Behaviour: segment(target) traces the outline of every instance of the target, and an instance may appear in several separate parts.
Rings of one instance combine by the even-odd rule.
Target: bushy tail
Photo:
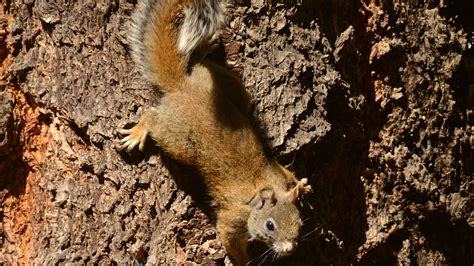
[[[165,92],[177,90],[185,78],[188,63],[191,53],[201,44],[210,40],[223,22],[223,9],[218,0],[140,0],[134,16],[129,38],[133,58],[139,69],[147,79],[157,85]]]

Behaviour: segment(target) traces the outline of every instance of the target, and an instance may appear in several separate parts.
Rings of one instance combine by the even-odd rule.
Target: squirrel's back
[[[177,90],[187,75],[189,59],[192,53],[197,47],[211,39],[223,22],[223,9],[218,0],[141,0],[134,15],[129,37],[132,56],[139,69],[147,79],[157,85],[165,92]]]
[[[130,150],[137,146],[142,150],[147,136],[152,137],[166,153],[183,163],[193,166],[202,175],[215,204],[216,216],[216,227],[223,244],[229,254],[234,257],[238,265],[248,265],[247,247],[249,239],[257,239],[265,242],[277,256],[286,256],[295,251],[302,221],[295,203],[299,195],[312,191],[306,179],[298,180],[294,175],[265,154],[249,115],[249,98],[241,82],[225,69],[209,61],[194,64],[203,49],[223,22],[223,11],[217,0],[141,0],[135,15],[130,40],[133,57],[145,77],[157,85],[166,93],[158,105],[144,112],[138,124],[131,128],[119,131],[126,136],[121,140],[123,148]]]

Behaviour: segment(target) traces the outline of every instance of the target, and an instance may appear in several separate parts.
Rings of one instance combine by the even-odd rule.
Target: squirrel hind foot
[[[135,148],[138,145],[139,150],[142,151],[143,150],[147,135],[148,135],[148,131],[144,128],[141,126],[137,125],[129,129],[120,129],[119,128],[118,133],[122,135],[126,135],[126,136],[118,141],[120,142],[119,149],[121,150],[125,149],[129,152]]]

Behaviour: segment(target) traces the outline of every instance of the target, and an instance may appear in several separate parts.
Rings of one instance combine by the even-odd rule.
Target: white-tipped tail
[[[146,48],[146,34],[149,27],[149,24],[155,21],[156,17],[153,12],[155,8],[160,8],[159,4],[160,0],[139,0],[137,4],[136,9],[132,16],[132,22],[128,34],[129,46],[131,50],[131,54],[134,61],[137,67],[140,71],[148,80],[152,80],[150,77],[151,65],[149,60],[149,56]]]
[[[164,90],[171,90],[179,87],[179,82],[185,74],[190,55],[198,46],[211,40],[223,23],[223,5],[217,0],[139,0],[136,11],[133,15],[132,25],[130,29],[129,38],[132,56],[138,68],[147,79],[158,85]]]
[[[217,31],[220,28],[224,21],[222,5],[216,0],[204,0],[200,1],[194,1],[192,5],[188,6],[184,10],[185,17],[182,25],[179,31],[178,40],[178,50],[184,55],[188,55],[193,51],[202,43],[210,40]]]

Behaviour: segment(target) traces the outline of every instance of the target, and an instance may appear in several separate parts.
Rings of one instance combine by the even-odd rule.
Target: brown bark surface
[[[266,248],[257,243],[250,245],[254,263],[278,263],[284,265],[340,265],[421,264],[474,265],[474,214],[473,210],[474,134],[474,3],[470,1],[309,0],[268,3],[262,0],[239,1],[227,5],[227,26],[220,35],[220,46],[210,56],[226,64],[240,76],[253,98],[253,114],[269,150],[300,177],[307,177],[316,191],[304,199],[302,210],[305,223],[299,250],[289,258],[274,261],[272,257],[259,256]],[[171,264],[190,262],[201,264],[223,264],[226,255],[213,227],[212,211],[203,192],[203,184],[193,171],[169,158],[150,142],[144,152],[123,153],[117,149],[117,129],[136,122],[142,112],[159,101],[159,95],[136,71],[127,49],[126,31],[136,0],[91,1],[1,0],[0,9],[0,264],[127,263]]]

